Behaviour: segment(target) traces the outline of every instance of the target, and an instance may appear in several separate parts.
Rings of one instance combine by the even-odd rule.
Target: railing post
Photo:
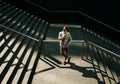
[[[81,59],[83,59],[83,52],[84,46],[84,42],[82,42],[81,49]]]
[[[43,58],[45,58],[45,43],[43,39],[42,44],[42,50]]]

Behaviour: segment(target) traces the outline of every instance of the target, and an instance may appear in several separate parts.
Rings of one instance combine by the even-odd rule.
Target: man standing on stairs
[[[70,32],[68,32],[68,30],[66,26],[64,26],[62,31],[59,32],[58,36],[60,49],[60,54],[61,54],[65,57],[65,61],[64,59],[63,63],[65,66],[67,59],[69,63],[71,58],[71,57],[68,56],[68,49],[72,39]]]

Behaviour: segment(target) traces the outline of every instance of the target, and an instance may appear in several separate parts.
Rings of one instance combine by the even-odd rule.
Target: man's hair
[[[63,31],[64,29],[68,30],[68,28],[69,27],[65,26],[63,27]]]

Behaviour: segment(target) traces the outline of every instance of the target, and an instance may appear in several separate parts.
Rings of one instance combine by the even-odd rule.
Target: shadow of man
[[[83,76],[84,77],[93,78],[97,80],[98,82],[98,84],[105,84],[105,82],[104,81],[100,81],[100,80],[97,75],[93,70],[88,70],[86,69],[90,67],[81,67],[77,65],[74,63],[70,62],[69,65],[70,63],[70,68],[78,71],[83,73],[82,77]]]

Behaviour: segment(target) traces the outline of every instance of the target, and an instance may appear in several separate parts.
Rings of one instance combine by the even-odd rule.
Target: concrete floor
[[[81,60],[81,58],[77,56],[72,56],[71,62],[70,63],[65,65],[56,63],[56,62],[52,60],[48,57],[45,58],[45,60],[43,56],[41,56],[40,60],[39,58],[39,63],[38,63],[35,76],[34,76],[32,84],[40,84],[38,83],[47,84],[91,84],[89,83],[94,84],[98,84],[96,77],[96,75],[93,69],[92,64],[89,63],[83,60]],[[57,61],[61,62],[65,59],[64,58],[63,56],[53,56]]]

